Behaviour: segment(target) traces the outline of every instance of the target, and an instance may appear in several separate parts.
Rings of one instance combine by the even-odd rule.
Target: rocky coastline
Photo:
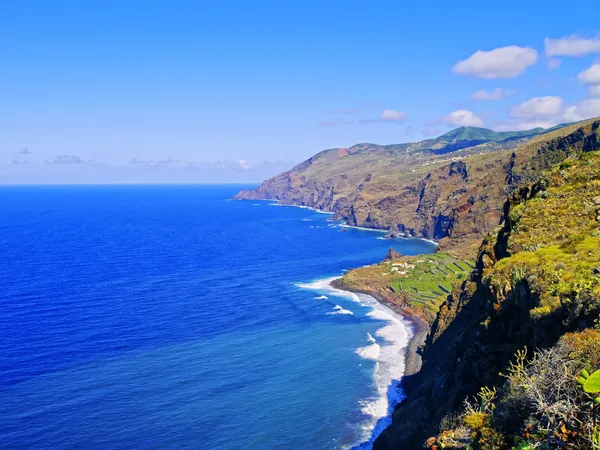
[[[430,329],[429,325],[425,321],[419,317],[408,313],[396,304],[390,302],[376,291],[350,289],[341,283],[339,278],[330,282],[333,288],[345,291],[363,294],[370,296],[383,305],[389,308],[409,322],[413,333],[413,336],[406,349],[406,357],[404,377],[412,375],[416,373],[421,369],[422,363],[421,350],[425,344],[426,339]]]

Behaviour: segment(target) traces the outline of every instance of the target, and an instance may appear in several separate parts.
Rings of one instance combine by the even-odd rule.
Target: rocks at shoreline
[[[384,257],[384,261],[395,261],[401,259],[403,255],[395,250],[394,248],[390,248],[385,258]]]

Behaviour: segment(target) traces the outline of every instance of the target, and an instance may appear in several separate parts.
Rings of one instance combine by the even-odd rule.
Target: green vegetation
[[[433,254],[410,257],[405,257],[392,261],[386,261],[376,265],[360,268],[347,272],[340,281],[341,285],[349,289],[376,293],[380,297],[384,297],[387,301],[402,307],[410,313],[419,315],[428,322],[432,322],[441,304],[452,290],[456,286],[471,272],[473,263],[458,259],[447,253],[438,252]]]
[[[517,352],[513,361],[503,375],[506,381],[499,389],[483,387],[475,399],[466,400],[462,413],[445,424],[455,427],[451,430],[443,430],[439,435],[428,440],[428,448],[444,448],[486,450],[499,449],[599,449],[598,410],[600,386],[600,370],[590,375],[586,369],[591,363],[598,364],[600,335],[596,330],[586,330],[580,333],[568,333],[553,348],[536,352],[528,360],[526,348]],[[573,375],[580,372],[579,378]]]
[[[565,302],[579,304],[588,309],[597,306],[596,302],[590,304],[588,300],[600,298],[600,195],[600,152],[590,152],[578,158],[568,160],[548,173],[545,178],[533,188],[542,189],[526,202],[513,206],[508,216],[512,230],[506,249],[511,256],[499,261],[492,272],[487,275],[487,281],[498,289],[507,284],[515,287],[524,282],[536,293],[539,301],[531,313],[534,317],[547,315],[564,306]]]
[[[437,138],[435,141],[442,142],[473,141],[478,141],[476,140],[495,142],[505,141],[518,138],[527,138],[543,134],[552,130],[548,130],[541,128],[536,128],[531,130],[521,131],[496,132],[489,129],[477,127],[459,127]],[[551,129],[554,130],[568,125],[567,123]]]
[[[490,346],[494,343],[531,339],[546,343],[545,348],[534,352],[520,350],[502,371],[503,383],[484,386],[476,398],[467,401],[461,413],[451,421],[443,421],[440,433],[427,441],[430,448],[482,449],[600,449],[600,371],[591,372],[600,367],[600,332],[597,328],[600,309],[600,151],[575,154],[568,158],[529,187],[522,189],[509,198],[507,220],[497,234],[484,242],[481,255],[485,255],[491,246],[500,259],[494,263],[483,263],[480,292],[485,292],[489,308],[481,330],[489,333],[486,342],[477,346]],[[509,334],[495,336],[499,330],[508,330]],[[580,332],[564,332],[582,327]],[[560,338],[555,346],[553,335]]]
[[[395,411],[392,426],[381,435],[373,448],[419,448],[426,439],[429,448],[484,449],[597,449],[600,439],[596,378],[594,370],[600,369],[600,282],[600,121],[594,121],[568,135],[533,147],[521,146],[515,160],[530,152],[529,162],[519,166],[537,174],[535,181],[513,188],[504,206],[505,221],[481,243],[476,268],[459,289],[455,289],[442,305],[434,322],[424,350],[424,364],[418,376],[410,380],[405,403]],[[537,170],[554,160],[556,164],[543,171]]]

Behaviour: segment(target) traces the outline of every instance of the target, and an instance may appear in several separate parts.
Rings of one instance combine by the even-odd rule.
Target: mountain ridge
[[[234,199],[270,199],[286,204],[311,207],[335,213],[333,218],[344,221],[350,225],[387,230],[390,237],[417,237],[439,240],[444,248],[465,257],[474,258],[479,241],[502,220],[502,205],[512,186],[526,182],[528,172],[535,173],[548,167],[548,162],[542,161],[535,167],[527,166],[537,150],[527,144],[540,146],[545,142],[577,130],[581,124],[569,124],[542,131],[538,129],[512,132],[496,132],[488,129],[472,127],[457,128],[437,138],[414,143],[386,145],[359,144],[346,148],[324,150],[291,169],[265,181],[255,190],[238,192]],[[460,140],[464,137],[480,137],[485,135],[489,140]]]

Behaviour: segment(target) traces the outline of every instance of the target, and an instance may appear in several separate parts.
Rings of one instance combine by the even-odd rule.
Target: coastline
[[[403,377],[413,375],[421,369],[422,363],[422,358],[418,349],[423,346],[430,329],[428,324],[419,317],[414,315],[409,314],[401,308],[389,302],[376,292],[364,290],[351,290],[339,283],[340,277],[330,282],[332,287],[343,291],[364,294],[373,298],[378,302],[403,317],[406,321],[410,323],[411,329],[413,336],[406,349],[405,362],[405,369]]]
[[[295,207],[310,210],[318,213],[330,215],[334,215],[335,211],[328,211],[304,205],[299,205],[287,203],[282,203],[281,201],[274,199],[246,199],[242,198],[238,199],[233,198],[236,200],[247,201],[267,201],[274,202],[268,205],[275,206]],[[345,228],[357,229],[359,230],[383,233],[387,233],[389,231],[385,229],[350,225],[344,220],[340,227]],[[440,242],[423,237],[413,236],[406,236],[399,238],[389,238],[390,240],[395,239],[416,239],[428,242],[438,247]],[[399,312],[391,306],[387,304],[379,299],[376,299],[381,303],[393,308],[395,312]],[[375,297],[373,293],[360,292],[368,295]],[[403,317],[408,315],[406,313],[402,313]],[[424,326],[429,327],[424,323],[423,321]],[[347,290],[346,288],[341,290]]]
[[[422,363],[422,358],[419,349],[423,347],[430,329],[429,325],[422,319],[415,315],[408,313],[396,305],[389,302],[377,292],[364,290],[352,290],[345,286],[341,286],[339,281],[342,277],[332,280],[330,284],[333,288],[348,292],[365,294],[373,298],[379,303],[389,308],[410,323],[413,338],[410,340],[406,350],[405,361],[405,370],[403,377],[409,376],[415,374],[421,369]],[[297,207],[311,210],[317,212],[327,214],[335,214],[334,212],[326,211],[303,205],[298,205],[282,203],[278,200],[266,199],[261,199],[264,201],[274,201],[271,205]],[[386,232],[386,230],[376,228],[372,228],[353,226],[348,224],[344,221],[340,226],[344,228],[349,228],[375,232]],[[419,239],[433,244],[438,247],[439,243],[430,239],[418,237],[405,237],[404,239]]]

